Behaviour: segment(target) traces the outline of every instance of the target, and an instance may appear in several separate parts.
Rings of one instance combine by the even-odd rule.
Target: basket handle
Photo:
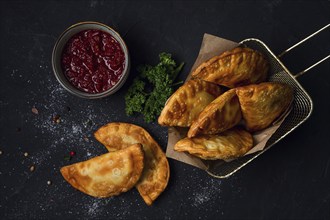
[[[330,27],[330,24],[327,24],[327,25],[323,27],[317,31],[308,36],[302,40],[295,44],[278,55],[278,58],[282,57],[284,55],[288,52],[290,51],[304,42],[313,37],[322,31],[329,27]],[[307,68],[296,74],[293,76],[296,78],[302,75],[308,71],[326,60],[330,58],[330,53],[329,55],[325,57],[317,62],[313,64]]]

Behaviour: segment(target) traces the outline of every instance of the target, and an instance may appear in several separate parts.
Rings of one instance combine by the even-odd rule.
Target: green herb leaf
[[[71,156],[66,156],[65,155],[64,160],[69,161],[71,160]]]
[[[125,110],[127,115],[131,116],[135,113],[139,113],[143,114],[146,122],[151,122],[156,120],[156,118],[161,112],[163,108],[166,101],[173,92],[173,82],[178,74],[182,69],[184,63],[181,63],[178,67],[169,53],[160,53],[159,58],[160,62],[155,66],[147,65],[141,66],[138,68],[139,76],[135,78],[132,84],[128,90],[125,96],[125,101],[126,105]]]

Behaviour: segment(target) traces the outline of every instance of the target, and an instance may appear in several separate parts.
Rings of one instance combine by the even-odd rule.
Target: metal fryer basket
[[[330,57],[329,55],[305,70],[295,75],[291,73],[271,50],[260,40],[254,38],[250,38],[242,41],[239,43],[261,52],[267,57],[270,64],[269,76],[268,81],[281,82],[288,84],[294,89],[294,100],[292,104],[292,110],[284,121],[268,141],[264,150],[245,156],[229,162],[221,161],[223,162],[205,161],[208,167],[207,172],[211,175],[218,178],[224,178],[228,177],[246,165],[275,144],[308,119],[312,112],[313,107],[313,103],[311,98],[299,83],[296,78]],[[316,32],[296,44],[279,55],[279,57],[320,32],[330,26],[330,23]]]

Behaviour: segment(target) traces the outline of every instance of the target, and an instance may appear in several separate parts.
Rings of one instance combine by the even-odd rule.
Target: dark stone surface
[[[192,1],[156,1],[135,2],[131,1],[47,1],[0,1],[0,74],[0,149],[3,153],[0,157],[0,219],[60,219],[104,218],[141,219],[209,219],[213,218],[270,219],[330,219],[330,177],[329,118],[330,67],[329,60],[300,77],[299,81],[314,101],[314,112],[308,120],[271,149],[228,179],[214,179],[203,171],[170,159],[171,175],[169,185],[152,207],[147,207],[135,189],[114,198],[106,199],[95,199],[78,192],[65,182],[59,172],[59,167],[96,156],[107,151],[91,136],[96,129],[107,122],[120,121],[134,123],[145,127],[166,150],[167,130],[154,123],[144,123],[142,117],[127,117],[124,113],[124,95],[136,72],[136,65],[146,63],[155,63],[160,52],[164,51],[172,53],[176,60],[186,62],[181,78],[185,78],[198,53],[203,34],[208,33],[236,41],[251,37],[260,38],[277,54],[329,22],[330,18],[330,1],[269,1],[264,3],[257,1]],[[114,95],[101,100],[86,100],[75,97],[64,91],[54,77],[50,64],[52,48],[56,39],[64,29],[78,21],[99,21],[113,27],[123,36],[131,53],[132,65],[131,75],[122,89]],[[283,61],[292,72],[297,72],[329,53],[329,29],[284,57]],[[69,163],[63,159],[72,149],[78,154]],[[61,115],[61,124],[52,124],[52,117],[57,114]],[[29,172],[29,166],[35,164],[35,172]],[[38,116],[30,111],[33,107],[38,109]],[[24,152],[28,152],[30,156],[24,157]],[[49,179],[53,184],[47,185]],[[88,137],[88,143],[83,137]]]

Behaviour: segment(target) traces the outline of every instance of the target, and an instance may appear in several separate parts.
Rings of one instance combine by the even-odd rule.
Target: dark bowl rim
[[[79,22],[72,25],[65,29],[60,35],[57,39],[53,48],[52,53],[52,58],[51,62],[53,71],[56,78],[63,88],[72,94],[82,98],[93,99],[102,98],[113,94],[120,89],[125,82],[128,76],[130,69],[130,57],[127,45],[119,33],[109,26],[99,22],[91,21],[86,21],[82,22]],[[110,34],[117,39],[122,47],[126,57],[125,64],[126,64],[124,69],[123,74],[119,81],[112,87],[108,90],[100,93],[90,93],[84,92],[75,87],[69,82],[67,82],[70,86],[69,88],[63,81],[59,75],[62,75],[56,71],[57,69],[55,66],[56,61],[59,62],[55,55],[59,45],[64,35],[74,28],[80,26],[88,24],[98,25],[110,30]],[[89,28],[92,29],[94,28]]]

